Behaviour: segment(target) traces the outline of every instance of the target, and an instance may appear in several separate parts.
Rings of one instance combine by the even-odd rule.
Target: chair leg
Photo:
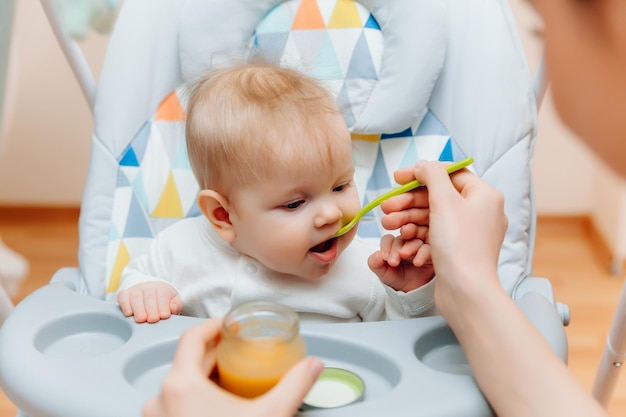
[[[593,395],[604,407],[608,406],[621,370],[622,366],[626,364],[626,284],[625,282],[613,319],[597,374],[593,386]]]

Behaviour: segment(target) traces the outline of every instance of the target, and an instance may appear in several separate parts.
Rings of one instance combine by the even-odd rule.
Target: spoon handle
[[[413,180],[399,187],[393,189],[376,198],[363,207],[352,220],[340,228],[334,236],[334,237],[338,237],[346,233],[353,228],[363,215],[370,211],[380,204],[384,201],[392,197],[412,190],[423,185],[417,180]],[[463,168],[471,164],[473,160],[472,156],[465,159],[451,164],[446,169],[449,175],[450,174]]]
[[[374,208],[380,204],[384,201],[394,196],[399,195],[412,190],[419,187],[423,185],[417,180],[413,180],[399,187],[393,189],[388,192],[381,195],[373,200],[364,207],[362,211],[369,211]],[[473,162],[473,158],[469,157],[465,159],[451,164],[447,167],[446,171],[450,174],[459,170],[467,166]]]

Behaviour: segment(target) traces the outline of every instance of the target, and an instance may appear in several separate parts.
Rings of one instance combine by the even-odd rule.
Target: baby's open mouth
[[[327,251],[331,249],[336,238],[332,238],[319,244],[315,246],[310,249],[311,252],[322,253]]]

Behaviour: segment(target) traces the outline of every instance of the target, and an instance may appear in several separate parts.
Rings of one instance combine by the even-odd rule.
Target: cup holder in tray
[[[364,381],[365,389],[363,401],[378,397],[389,392],[398,385],[401,377],[401,371],[396,362],[382,352],[358,344],[323,336],[308,336],[305,333],[304,337],[307,344],[307,354],[322,359],[326,366],[344,368],[357,374]]]
[[[449,327],[439,327],[425,333],[416,341],[414,348],[415,355],[422,363],[431,368],[438,371],[451,374],[464,375],[471,375],[472,373],[466,357],[456,337]]]
[[[155,396],[159,393],[161,386],[161,382],[171,368],[171,364],[177,345],[177,340],[155,345],[133,356],[128,362],[124,369],[124,377],[129,384],[139,391],[145,394],[149,397]]]
[[[34,345],[37,350],[46,356],[70,360],[76,360],[94,358],[114,351],[125,344],[131,336],[132,332],[131,326],[118,316],[101,313],[90,313],[63,317],[46,324],[35,336]]]

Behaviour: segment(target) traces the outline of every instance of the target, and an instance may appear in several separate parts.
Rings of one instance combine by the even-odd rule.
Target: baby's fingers
[[[118,293],[116,298],[121,310],[126,317],[132,316],[133,315],[133,311],[131,305],[130,299],[130,295],[128,290],[123,290]]]
[[[130,295],[129,296],[132,313],[134,315],[136,323],[141,323],[147,321],[148,316],[144,302],[144,296],[143,291],[136,290],[132,291],[129,290]]]

